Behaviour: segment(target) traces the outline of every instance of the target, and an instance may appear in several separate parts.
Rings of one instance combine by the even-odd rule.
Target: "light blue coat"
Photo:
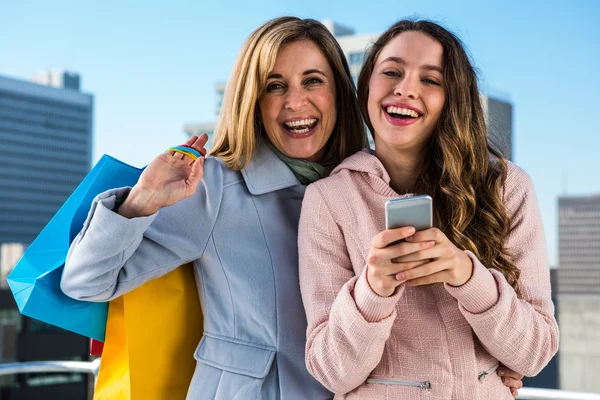
[[[195,353],[197,366],[188,394],[188,399],[250,400],[255,399],[323,399],[334,397],[307,372],[305,365],[306,320],[300,294],[298,276],[297,229],[305,186],[300,184],[291,171],[263,142],[250,164],[241,172],[233,172],[218,158],[206,158],[205,175],[195,195],[148,217],[127,219],[111,211],[117,198],[125,195],[129,189],[116,189],[101,194],[95,200],[82,230],[71,245],[60,285],[66,294],[79,300],[106,301],[115,298],[190,261],[194,261],[197,284],[204,314],[204,335]]]

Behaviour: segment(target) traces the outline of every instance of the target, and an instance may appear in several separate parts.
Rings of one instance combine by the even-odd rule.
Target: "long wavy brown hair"
[[[488,139],[483,109],[478,88],[476,73],[461,41],[454,34],[437,24],[427,20],[401,20],[384,32],[371,47],[364,62],[358,81],[358,94],[361,111],[372,133],[373,127],[368,114],[369,83],[377,58],[381,51],[395,36],[408,31],[421,32],[438,41],[443,47],[443,72],[446,100],[437,126],[425,154],[421,176],[416,185],[416,193],[429,192],[434,200],[434,216],[438,226],[457,247],[472,251],[484,265],[501,272],[514,289],[518,291],[519,270],[513,263],[505,244],[511,223],[503,201],[503,188],[507,173],[507,161]]]

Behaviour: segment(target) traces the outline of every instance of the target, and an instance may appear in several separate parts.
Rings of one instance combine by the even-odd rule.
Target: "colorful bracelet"
[[[191,158],[195,161],[196,160],[201,157],[202,157],[202,154],[193,148],[189,146],[181,145],[173,147],[171,147],[165,152],[174,152],[182,154]]]

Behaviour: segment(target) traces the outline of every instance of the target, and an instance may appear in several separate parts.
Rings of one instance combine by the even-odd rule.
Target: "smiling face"
[[[377,153],[392,151],[415,155],[421,154],[434,131],[441,114],[446,98],[443,79],[443,47],[438,41],[420,32],[408,31],[395,36],[382,49],[375,62],[373,71],[369,81],[369,91],[367,107],[370,120],[373,127]]]
[[[280,48],[273,70],[269,73],[264,92],[258,100],[260,115],[267,137],[276,148],[287,156],[317,162],[323,159],[326,144],[332,133],[336,123],[336,89],[333,71],[321,50],[311,41],[303,40],[290,43]]]

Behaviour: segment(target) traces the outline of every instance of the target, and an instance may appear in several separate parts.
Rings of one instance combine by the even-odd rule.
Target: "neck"
[[[415,188],[422,166],[422,154],[412,151],[400,151],[391,149],[385,146],[381,146],[381,148],[376,145],[376,156],[381,162],[390,176],[390,186],[396,193],[400,194],[415,193]]]
[[[306,185],[315,182],[315,181],[324,177],[326,173],[326,168],[316,162],[314,162],[304,159],[293,158],[286,155],[278,149],[269,140],[268,145],[273,151],[291,170],[301,184]]]

